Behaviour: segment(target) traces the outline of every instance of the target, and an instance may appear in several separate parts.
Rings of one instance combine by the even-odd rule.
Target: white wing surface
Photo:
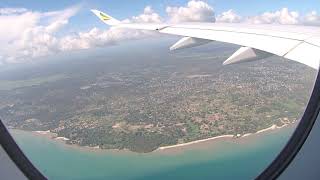
[[[264,58],[270,54],[279,56],[305,64],[315,69],[319,69],[320,55],[320,27],[299,26],[269,25],[254,25],[246,24],[200,23],[168,24],[141,24],[123,23],[100,11],[96,10],[91,11],[107,24],[118,27],[134,29],[149,30],[155,31],[162,33],[182,36],[186,38],[183,38],[170,49],[190,47],[203,44],[207,41],[203,41],[205,40],[217,41],[235,44],[243,46],[228,59],[224,64],[231,64],[249,60],[254,60]]]

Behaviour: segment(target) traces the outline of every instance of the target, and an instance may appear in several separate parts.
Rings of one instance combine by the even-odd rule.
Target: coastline
[[[252,168],[257,169],[257,173],[261,171],[261,167],[267,166],[276,156],[290,136],[295,126],[293,125],[279,130],[269,131],[257,135],[253,135],[247,138],[222,138],[183,147],[148,153],[137,153],[123,150],[113,151],[101,149],[97,150],[66,144],[61,141],[54,140],[35,132],[19,130],[12,132],[19,146],[25,153],[30,160],[46,174],[48,178],[83,179],[99,179],[103,178],[118,179],[124,176],[129,177],[124,179],[140,178],[149,179],[162,174],[159,179],[166,179],[168,174],[173,170],[177,178],[182,177],[191,177],[195,179],[202,173],[206,173],[214,175],[213,179],[219,179],[225,174],[234,178],[234,174],[239,175],[246,174]],[[220,164],[224,166],[222,173],[221,168]],[[151,177],[145,174],[155,174]],[[230,174],[230,169],[235,171]],[[250,179],[249,176],[243,179]],[[59,173],[59,177],[55,176]]]
[[[166,146],[162,146],[158,148],[152,152],[150,153],[157,152],[169,152],[173,150],[178,150],[184,147],[192,147],[192,145],[199,144],[204,144],[210,142],[214,142],[218,140],[224,139],[228,139],[233,140],[242,139],[250,136],[268,132],[271,131],[283,128],[291,124],[296,124],[294,123],[288,123],[290,124],[285,124],[281,126],[278,126],[274,124],[271,126],[267,128],[258,131],[254,133],[248,133],[241,135],[242,134],[232,135],[231,134],[225,135],[221,135],[204,139],[197,140],[189,142],[178,144]],[[115,153],[124,152],[129,152],[136,153],[126,149],[122,150],[116,149],[102,149],[97,146],[89,147],[91,146],[82,146],[75,144],[68,144],[66,143],[69,139],[65,137],[59,136],[55,133],[50,132],[50,130],[46,130],[48,131],[28,131],[36,135],[38,135],[46,137],[64,144],[68,146],[69,147],[86,150],[98,152],[117,152]],[[13,129],[16,130],[20,130],[18,129]]]

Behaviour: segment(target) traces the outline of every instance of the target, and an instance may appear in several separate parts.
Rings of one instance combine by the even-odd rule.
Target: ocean
[[[202,144],[200,143],[191,145],[185,148],[166,152],[165,150],[142,154],[130,152],[101,150],[94,150],[67,145],[61,142],[35,133],[17,130],[10,130],[19,145],[28,157],[43,174],[50,179],[73,179],[77,180],[86,179],[94,180],[103,179],[138,180],[151,179],[155,180],[170,179],[253,179],[273,160],[283,147],[288,140],[294,129],[293,125],[281,129],[273,130],[258,134],[254,134],[247,137],[236,139],[218,139],[211,142]]]

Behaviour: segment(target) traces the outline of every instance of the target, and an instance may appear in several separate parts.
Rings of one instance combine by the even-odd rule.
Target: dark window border
[[[2,123],[0,119],[0,143],[3,148],[11,159],[16,165],[23,173],[28,179],[37,179],[41,180],[43,179],[47,179],[28,159],[24,154],[20,148],[18,146],[15,141],[10,134],[3,123]]]
[[[301,148],[308,136],[317,118],[319,112],[320,106],[320,71],[318,73],[314,88],[307,106],[301,120],[293,134],[288,142],[284,148],[276,158],[256,179],[260,180],[269,179],[276,179],[286,168],[291,162],[297,154]],[[0,143],[1,145],[12,160],[17,166],[24,174],[27,178],[32,179],[46,179],[46,177],[31,163],[18,146],[0,119]]]

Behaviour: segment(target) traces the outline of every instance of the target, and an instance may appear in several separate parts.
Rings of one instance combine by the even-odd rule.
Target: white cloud
[[[35,27],[40,18],[40,14],[35,12],[26,12],[22,14],[14,14],[16,13],[11,14],[1,15],[0,18],[0,41],[3,42],[7,42],[18,38],[23,30],[30,28]]]
[[[79,6],[74,6],[61,11],[49,12],[41,13],[43,12],[37,12],[29,11],[25,9],[21,8],[17,9],[12,9],[8,10],[8,8],[0,9],[1,12],[6,12],[5,15],[0,15],[0,26],[5,28],[0,28],[0,40],[1,44],[0,49],[1,55],[6,63],[16,63],[23,62],[29,59],[36,57],[43,56],[54,53],[59,51],[58,42],[59,40],[56,38],[54,33],[61,29],[64,25],[68,24],[68,19],[75,14],[79,10]],[[47,24],[41,24],[40,22],[45,21]]]
[[[142,15],[132,17],[132,22],[139,23],[158,23],[162,22],[162,19],[159,14],[155,13],[151,6],[146,6],[143,13],[144,14],[140,14]]]
[[[307,14],[306,15],[303,20],[303,23],[307,25],[311,25],[320,26],[320,15],[316,12],[318,11],[313,11]]]
[[[231,9],[227,11],[222,13],[223,14],[218,15],[216,19],[217,22],[232,23],[238,23],[242,21],[242,17],[235,12],[235,11]]]
[[[106,30],[101,30],[97,28],[93,28],[87,32],[81,32],[76,35],[63,37],[60,41],[60,47],[62,51],[69,50],[82,49],[86,49],[94,47],[104,46],[110,44],[114,44],[119,41],[131,39],[138,39],[153,35],[156,33],[148,31],[135,30],[131,29],[125,29],[112,27]],[[158,23],[162,22],[161,17],[156,13],[154,11],[149,5],[144,9],[143,13],[137,16],[134,16],[130,19],[123,20],[125,22],[146,23]]]
[[[84,49],[112,44],[122,40],[142,38],[154,34],[149,32],[144,31],[121,29],[112,27],[106,30],[101,30],[97,28],[93,28],[87,32],[80,32],[75,35],[68,35],[58,38],[55,33],[59,31],[64,26],[68,24],[69,18],[75,15],[79,9],[79,5],[59,11],[54,11],[41,13],[24,10],[0,10],[1,12],[6,12],[6,16],[0,15],[0,23],[1,27],[7,27],[0,29],[0,38],[2,45],[0,48],[0,55],[3,63],[17,63],[29,61],[33,58],[47,55],[62,51]],[[125,22],[148,23],[158,23],[162,22],[161,17],[148,5],[144,10],[142,14],[135,16],[130,19],[125,20]],[[40,23],[44,21],[47,24]]]
[[[282,8],[281,10],[273,12],[266,12],[261,15],[250,17],[248,17],[246,21],[249,23],[258,24],[284,24],[291,25],[298,24],[300,23],[299,18],[299,13],[295,11],[289,11],[288,8]]]
[[[23,8],[0,8],[0,15],[5,15],[18,14],[23,13],[27,11],[27,9]]]
[[[256,16],[242,17],[232,10],[229,10],[220,14],[216,17],[217,22],[238,23],[263,24],[273,24],[294,25],[305,25],[320,26],[320,15],[316,12],[318,11],[312,11],[302,16],[296,11],[291,11],[287,8],[282,8],[282,9],[272,12],[266,12]]]
[[[192,0],[188,2],[186,7],[170,7],[170,6],[166,8],[166,11],[169,17],[169,21],[173,23],[184,22],[196,22],[194,21],[203,22],[214,22],[215,20],[214,11],[212,7],[203,1]]]
[[[104,31],[97,28],[94,28],[87,32],[81,32],[76,35],[72,36],[67,36],[63,37],[60,41],[60,48],[62,51],[71,50],[81,49],[85,49],[113,44],[114,44],[122,40],[135,39],[141,38],[146,35],[143,31],[129,30],[111,27],[110,29]]]
[[[44,17],[48,19],[49,24],[50,25],[46,26],[46,31],[49,33],[53,33],[55,32],[68,23],[69,18],[75,15],[79,10],[81,8],[79,4],[78,6],[74,6],[70,8],[65,9],[61,11],[56,11],[44,13],[43,16]]]

